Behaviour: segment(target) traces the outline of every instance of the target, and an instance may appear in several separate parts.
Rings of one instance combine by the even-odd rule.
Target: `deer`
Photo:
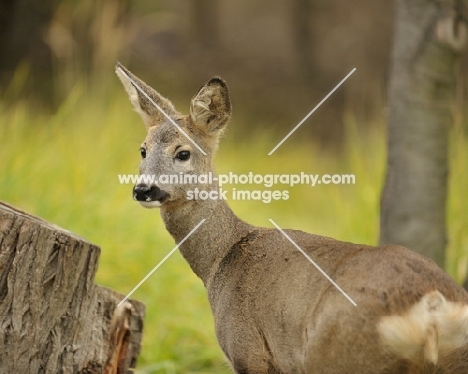
[[[213,315],[217,340],[234,373],[239,374],[427,374],[431,373],[444,374],[468,373],[468,293],[430,259],[398,245],[377,247],[350,243],[291,229],[284,230],[285,234],[312,259],[339,285],[354,302],[349,302],[278,229],[253,226],[236,216],[225,199],[187,199],[187,191],[194,188],[195,184],[152,184],[140,182],[133,187],[133,198],[145,208],[158,208],[165,226],[193,271],[204,283]],[[216,173],[212,160],[220,139],[231,117],[232,108],[227,85],[223,79],[214,76],[191,98],[189,115],[180,114],[171,102],[141,80],[118,62],[116,72],[129,96],[131,103],[144,122],[147,133],[140,149],[141,156],[140,175],[186,175]],[[208,191],[218,191],[218,182],[208,181],[200,187]],[[198,225],[198,229],[186,237]]]

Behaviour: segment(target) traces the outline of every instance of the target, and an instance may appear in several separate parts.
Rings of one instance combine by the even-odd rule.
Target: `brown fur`
[[[185,197],[186,191],[194,186],[178,185],[160,186],[170,196],[161,203],[161,215],[170,234],[179,242],[204,218],[205,222],[180,248],[181,253],[205,284],[213,313],[218,342],[237,374],[392,374],[429,373],[447,374],[468,373],[467,314],[468,294],[432,261],[402,247],[392,246],[378,248],[348,243],[295,230],[285,231],[357,304],[356,308],[313,267],[301,253],[277,230],[252,226],[239,219],[223,200],[188,201]],[[140,167],[141,174],[213,173],[212,157],[220,134],[225,127],[231,114],[231,106],[226,85],[220,78],[211,79],[192,100],[188,117],[177,113],[170,102],[137,78],[131,75],[172,117],[209,155],[204,157],[164,116],[154,111],[122,74],[117,71],[137,111],[142,117],[149,131],[144,143],[148,153]],[[181,150],[189,150],[192,158],[184,162],[176,161],[175,154]],[[197,187],[216,190],[216,184]]]

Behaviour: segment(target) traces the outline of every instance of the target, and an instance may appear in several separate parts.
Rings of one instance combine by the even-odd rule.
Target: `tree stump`
[[[0,202],[0,373],[18,374],[97,373],[115,374],[120,373],[130,373],[129,368],[134,367],[141,347],[142,331],[145,308],[142,303],[129,300],[117,308],[117,304],[125,297],[111,290],[94,284],[100,251],[99,247],[68,231]]]

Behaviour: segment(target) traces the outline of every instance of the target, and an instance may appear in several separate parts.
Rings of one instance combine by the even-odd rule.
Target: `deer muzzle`
[[[163,201],[170,195],[155,185],[150,185],[141,183],[134,186],[133,191],[133,196],[134,200],[138,201],[142,205],[149,208],[162,206]]]

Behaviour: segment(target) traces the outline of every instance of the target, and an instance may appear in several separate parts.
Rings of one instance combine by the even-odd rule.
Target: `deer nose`
[[[153,201],[161,201],[168,196],[168,194],[155,185],[150,186],[146,184],[137,184],[133,189],[133,196],[134,200],[139,201],[144,201],[148,202]]]
[[[151,187],[145,184],[139,184],[133,187],[133,196],[134,200],[141,201],[147,201],[147,200],[150,196]]]

